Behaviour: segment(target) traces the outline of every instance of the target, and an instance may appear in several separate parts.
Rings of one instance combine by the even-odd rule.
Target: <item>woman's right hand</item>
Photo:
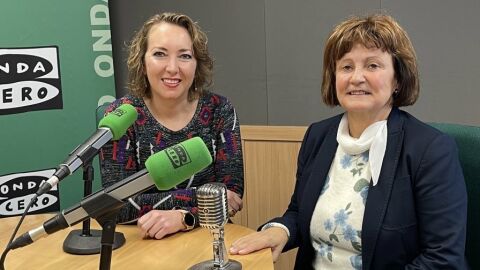
[[[277,227],[271,227],[263,231],[253,233],[243,237],[235,241],[231,246],[229,250],[230,254],[235,255],[243,255],[247,254],[266,248],[271,248],[273,261],[276,262],[284,247],[288,241],[288,236],[285,230],[281,228]]]
[[[170,234],[175,233],[179,231],[185,227],[182,222],[183,214],[178,210],[152,210],[147,213],[138,219],[137,226],[140,230],[140,235],[144,238],[148,238],[161,239]]]

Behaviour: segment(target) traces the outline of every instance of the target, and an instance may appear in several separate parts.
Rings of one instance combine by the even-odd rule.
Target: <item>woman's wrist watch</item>
[[[195,218],[193,214],[188,211],[182,209],[178,209],[182,214],[182,224],[186,227],[181,231],[187,231],[192,230],[195,226]]]

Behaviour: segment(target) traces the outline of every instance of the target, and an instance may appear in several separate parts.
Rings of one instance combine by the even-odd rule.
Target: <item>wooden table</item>
[[[145,240],[140,237],[136,226],[128,225],[118,225],[116,230],[125,234],[126,242],[122,247],[113,251],[111,265],[111,269],[140,269],[144,270],[151,269],[164,269],[168,270],[186,269],[195,264],[213,258],[212,245],[212,237],[209,231],[203,228],[198,228],[188,232],[181,232],[160,240]],[[72,229],[81,229],[81,223],[43,238],[27,246],[10,251],[6,256],[5,270],[30,269],[40,270],[45,269],[99,269],[100,254],[88,255],[73,255],[64,252],[62,248],[64,239]],[[245,256],[229,255],[229,259],[233,259],[240,262],[244,269],[274,270],[270,249],[265,249]],[[0,219],[0,247],[3,251],[19,219],[18,217]],[[227,247],[235,240],[254,231],[250,229],[236,224],[226,224],[225,229],[225,242]],[[17,237],[31,229],[37,227],[50,218],[51,214],[30,215],[25,218],[24,223],[18,232]],[[92,220],[92,229],[98,229],[99,226],[96,221]]]

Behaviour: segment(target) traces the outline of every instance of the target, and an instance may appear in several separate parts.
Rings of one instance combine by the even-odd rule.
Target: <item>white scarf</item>
[[[385,153],[387,141],[387,120],[379,121],[372,124],[366,128],[358,139],[350,136],[347,116],[345,112],[340,122],[337,133],[337,141],[344,152],[350,155],[356,155],[369,150],[369,166],[371,171],[373,186],[377,184]]]

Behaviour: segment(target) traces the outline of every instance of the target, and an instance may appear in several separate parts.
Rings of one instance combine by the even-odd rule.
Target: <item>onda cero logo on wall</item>
[[[47,170],[18,173],[5,175],[0,176],[0,218],[5,217],[19,215],[23,213],[40,186],[44,182],[53,175],[56,169],[45,169]],[[31,213],[41,213],[58,211],[60,207],[59,192],[57,186],[55,186],[48,192],[38,197],[37,201],[31,207],[28,212]]]
[[[58,55],[58,49],[55,45],[49,47],[27,48],[14,48],[4,49],[0,48],[0,115],[26,112],[39,110],[62,109],[63,107],[60,74]]]

